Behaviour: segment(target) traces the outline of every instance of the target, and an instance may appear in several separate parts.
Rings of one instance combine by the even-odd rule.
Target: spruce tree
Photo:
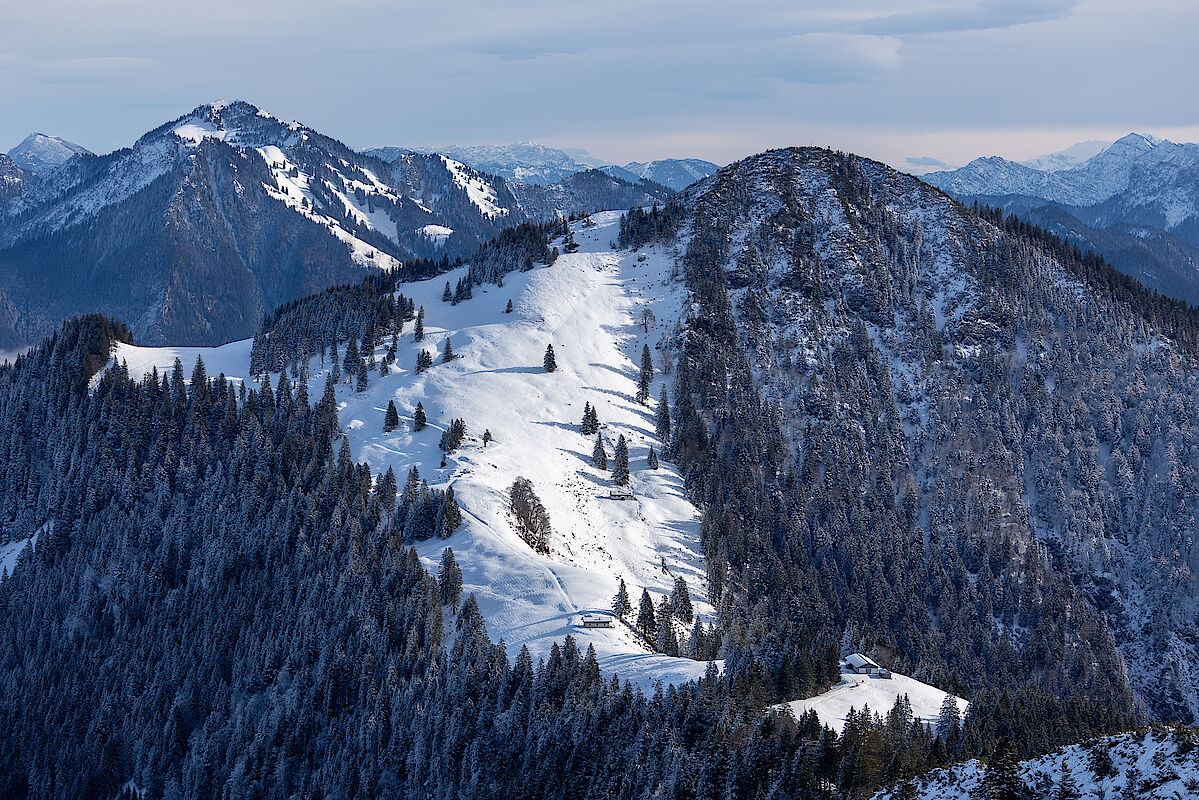
[[[593,465],[598,469],[607,471],[607,455],[603,440],[602,435],[597,433],[592,455]]]
[[[461,595],[463,582],[461,570],[455,559],[451,547],[446,547],[443,552],[438,573],[438,586],[442,601],[448,604],[452,607],[456,607]]]
[[[556,371],[557,367],[554,350],[551,343],[547,346],[543,360],[543,367],[546,372],[551,373]]]
[[[413,415],[413,431],[422,431],[427,425],[426,415],[421,402],[418,402]]]
[[[504,313],[513,313],[513,304],[511,299],[508,299]]]
[[[657,629],[656,610],[648,590],[644,590],[640,600],[636,628],[643,635],[648,642],[656,644],[657,636]]]
[[[680,576],[676,578],[674,588],[671,597],[671,606],[674,616],[682,622],[691,623],[694,617],[694,612],[688,588],[685,579]]]
[[[1057,786],[1053,796],[1053,800],[1078,800],[1081,796],[1078,786],[1070,769],[1067,760],[1063,758],[1061,765],[1062,776]]]
[[[615,449],[613,472],[612,476],[613,480],[617,485],[624,486],[630,482],[628,445],[622,433],[618,439]]]
[[[438,532],[440,538],[448,538],[457,528],[461,523],[461,512],[452,486],[448,486],[442,497],[441,526]]]
[[[613,613],[622,620],[630,614],[632,610],[630,599],[628,595],[626,584],[622,577],[620,581],[618,591],[613,599]]]
[[[647,467],[652,470],[655,470],[659,469],[659,461],[657,455],[653,446],[651,445],[647,458]]]
[[[399,423],[398,413],[393,400],[389,400],[385,414],[384,425],[384,431],[389,432],[393,431],[398,427]]]
[[[433,358],[430,352],[423,349],[417,353],[416,370],[415,368],[416,373],[420,373],[432,366],[433,362]]]
[[[637,402],[643,405],[647,403],[650,396],[650,390],[654,374],[652,357],[647,343],[643,347],[637,395]]]
[[[443,363],[447,363],[455,359],[456,356],[453,352],[450,338],[448,335],[444,343],[443,356]]]
[[[986,767],[982,788],[982,797],[986,800],[1026,800],[1027,791],[1019,775],[1019,761],[1012,743],[1005,738],[1000,741],[992,758]]]
[[[595,408],[588,402],[585,405],[581,427],[581,433],[585,435],[591,435],[597,433],[599,429],[598,416]]]
[[[669,442],[671,427],[671,422],[667,396],[666,388],[664,385],[661,390],[656,416],[656,433],[659,439],[665,443]]]
[[[364,360],[360,358],[356,386],[356,392],[363,392],[368,388],[369,382],[369,371]]]
[[[414,341],[419,342],[424,340],[424,319],[425,313],[422,305],[419,310],[416,319],[414,333]]]
[[[447,279],[444,289],[442,298],[443,302],[450,302],[452,298],[451,289],[449,281]]]

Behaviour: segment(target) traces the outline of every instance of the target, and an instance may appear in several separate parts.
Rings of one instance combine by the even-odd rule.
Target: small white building
[[[598,614],[583,614],[581,618],[582,627],[587,628],[609,628],[613,627],[611,618],[607,616]]]
[[[848,670],[857,674],[878,674],[882,668],[878,664],[868,657],[859,653],[855,653],[845,658],[845,663]]]

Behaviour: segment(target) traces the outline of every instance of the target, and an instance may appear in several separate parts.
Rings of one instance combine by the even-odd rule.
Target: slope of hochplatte
[[[1199,796],[1199,750],[1196,746],[1194,729],[1181,728],[1155,728],[1143,733],[1127,733],[1065,747],[1055,752],[1020,763],[1019,776],[1031,797],[1052,798],[1067,773],[1077,788],[1077,800],[1104,800],[1111,798],[1178,800]],[[917,781],[915,794],[903,795],[921,800],[969,800],[983,795],[986,767],[977,759],[945,769],[935,770]],[[874,800],[893,800],[901,796],[900,790],[894,787],[875,794]]]
[[[474,593],[493,639],[503,639],[513,657],[527,644],[535,658],[571,633],[583,648],[593,644],[603,668],[644,687],[703,676],[710,664],[652,653],[629,627],[618,621],[611,629],[582,629],[581,613],[607,612],[622,577],[635,607],[644,588],[659,602],[683,576],[700,617],[710,618],[699,539],[699,515],[685,497],[681,475],[665,460],[656,472],[645,467],[650,445],[661,450],[654,434],[654,401],[643,407],[635,401],[641,348],[647,343],[653,353],[671,334],[685,298],[684,288],[670,277],[671,254],[650,248],[631,253],[612,250],[620,213],[607,211],[576,231],[579,252],[563,255],[551,266],[505,276],[505,286],[475,287],[474,298],[455,305],[441,301],[445,281],[455,284],[463,269],[400,289],[426,311],[424,342],[414,342],[411,324],[401,337],[395,371],[383,377],[372,371],[370,387],[360,393],[347,383],[338,385],[339,417],[353,456],[380,474],[392,467],[401,486],[411,466],[434,488],[452,485],[463,513],[463,525],[448,539],[417,544],[422,558],[435,570],[444,546],[451,546],[463,571],[464,595]],[[179,357],[188,376],[197,357],[203,356],[208,373],[244,379],[248,371],[249,341],[216,348],[145,348],[120,344],[113,359],[126,362],[133,374],[168,369]],[[633,500],[610,500],[611,476],[591,466],[593,439],[578,433],[585,402],[596,405],[609,456],[622,433],[629,442]],[[553,528],[548,555],[537,554],[518,535],[508,508],[507,491],[517,476],[529,478],[547,510]],[[466,421],[467,439],[441,468],[440,435],[454,417]],[[323,391],[327,370],[314,358],[308,391],[314,399]],[[394,400],[402,422],[394,432],[382,430],[387,402]],[[435,366],[416,374],[416,353],[423,348],[435,353]],[[546,374],[541,362],[548,344],[554,345],[559,370]],[[421,432],[412,430],[412,413],[420,401],[430,424]],[[447,337],[457,358],[447,365],[441,357]],[[658,375],[651,395],[656,398],[663,378]],[[484,430],[494,439],[484,448]],[[389,341],[375,353],[381,359]]]

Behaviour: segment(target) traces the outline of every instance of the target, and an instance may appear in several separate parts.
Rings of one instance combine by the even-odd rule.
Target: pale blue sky
[[[1113,139],[1131,130],[1199,141],[1198,64],[1192,39],[1199,26],[1199,4],[1188,0],[975,0],[847,0],[843,2],[656,2],[643,0],[413,3],[378,0],[217,0],[189,4],[137,0],[8,4],[0,37],[0,150],[7,150],[32,129],[64,136],[101,153],[130,143],[141,133],[208,100],[244,98],[284,118],[302,121],[355,146],[506,142],[532,139],[559,146],[578,146],[615,162],[694,155],[723,163],[774,145],[821,144],[856,151],[912,169],[919,158],[961,163],[983,152],[1026,158],[1086,139]]]

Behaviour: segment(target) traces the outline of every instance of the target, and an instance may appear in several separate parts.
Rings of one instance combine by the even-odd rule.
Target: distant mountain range
[[[559,182],[573,174],[595,168],[631,183],[648,180],[678,191],[695,182],[716,172],[719,168],[717,164],[699,159],[668,159],[645,162],[631,162],[622,166],[607,164],[580,149],[563,150],[532,142],[524,142],[507,145],[449,145],[432,148],[412,148],[390,147],[370,149],[363,152],[389,161],[408,153],[438,153],[457,160],[482,172],[503,177],[511,181],[534,184],[550,184]]]
[[[39,339],[70,315],[99,311],[126,321],[142,343],[213,344],[250,335],[266,310],[291,299],[360,276],[364,270],[401,268],[411,258],[469,257],[480,244],[513,224],[602,209],[651,204],[669,197],[669,190],[646,182],[639,185],[595,171],[576,172],[548,185],[523,184],[485,173],[444,155],[411,152],[364,154],[297,122],[285,122],[245,102],[206,104],[141,136],[132,146],[100,157],[56,137],[34,134],[0,161],[0,350]]]
[[[930,173],[922,178],[966,202],[976,201],[1000,208],[1046,228],[1084,247],[1099,251],[1118,268],[1164,294],[1199,305],[1199,145],[1173,142],[1143,134],[1131,133],[1083,159],[1098,143],[1086,142],[1060,153],[1022,164],[995,156],[976,159],[960,169]]]

